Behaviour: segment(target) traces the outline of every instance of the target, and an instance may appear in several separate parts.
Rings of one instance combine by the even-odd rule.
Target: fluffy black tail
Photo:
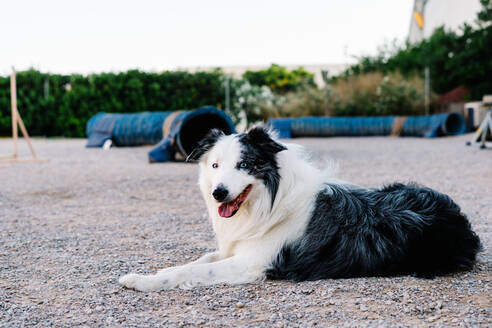
[[[424,227],[422,235],[412,243],[409,252],[410,257],[409,262],[414,268],[405,268],[410,272],[414,271],[415,276],[431,278],[437,275],[449,274],[457,271],[470,270],[475,263],[477,254],[482,250],[480,239],[472,229],[470,223],[465,214],[462,213],[458,205],[448,196],[427,188],[414,185],[397,185],[387,187],[387,189],[402,188],[414,197],[416,208],[411,209],[423,217],[429,218],[428,225]]]
[[[268,278],[294,280],[298,281],[328,278],[344,278],[366,276],[384,276],[408,274],[429,278],[454,272],[471,269],[475,263],[477,254],[482,249],[479,237],[472,231],[469,221],[457,205],[447,196],[431,189],[412,184],[393,184],[379,190],[349,189],[335,185],[327,185],[327,189],[318,194],[314,210],[304,235],[297,240],[284,246],[266,273]]]

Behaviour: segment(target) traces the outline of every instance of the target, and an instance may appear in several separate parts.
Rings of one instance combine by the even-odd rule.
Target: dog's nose
[[[220,202],[224,201],[226,198],[228,194],[228,190],[222,185],[219,185],[213,192],[212,194],[215,199]]]

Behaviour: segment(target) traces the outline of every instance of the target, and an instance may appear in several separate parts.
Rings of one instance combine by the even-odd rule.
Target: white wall
[[[424,38],[430,37],[435,29],[443,25],[448,29],[449,29],[459,32],[459,28],[466,22],[472,25],[474,24],[476,18],[476,14],[481,10],[480,0],[428,0],[424,10],[424,27],[423,34]],[[409,42],[416,42],[420,40],[420,33],[414,19],[412,11],[411,16],[411,21],[409,33]],[[415,0],[415,2],[419,2],[419,0]]]

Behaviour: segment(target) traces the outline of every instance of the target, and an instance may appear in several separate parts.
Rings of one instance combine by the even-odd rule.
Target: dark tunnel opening
[[[445,131],[439,131],[441,136],[442,135],[457,135],[462,133],[463,131],[464,124],[464,120],[462,116],[456,113],[451,113],[446,119],[445,123],[441,126],[443,127],[440,129]]]
[[[180,151],[185,157],[188,156],[197,145],[200,140],[212,129],[216,128],[221,130],[226,134],[231,134],[233,131],[226,119],[219,115],[211,113],[205,113],[192,116],[183,123],[180,133],[177,136],[177,145]]]

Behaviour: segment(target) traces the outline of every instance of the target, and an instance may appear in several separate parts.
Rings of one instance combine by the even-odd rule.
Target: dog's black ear
[[[269,133],[265,128],[261,126],[257,126],[248,131],[247,135],[247,139],[252,143],[250,144],[257,145],[261,149],[268,152],[273,153],[277,153],[287,149],[286,147],[278,143],[272,139]]]
[[[186,159],[187,162],[195,160],[199,160],[206,152],[212,148],[220,137],[224,135],[223,131],[222,131],[218,129],[211,129],[207,134],[198,144],[196,148],[192,151]]]

